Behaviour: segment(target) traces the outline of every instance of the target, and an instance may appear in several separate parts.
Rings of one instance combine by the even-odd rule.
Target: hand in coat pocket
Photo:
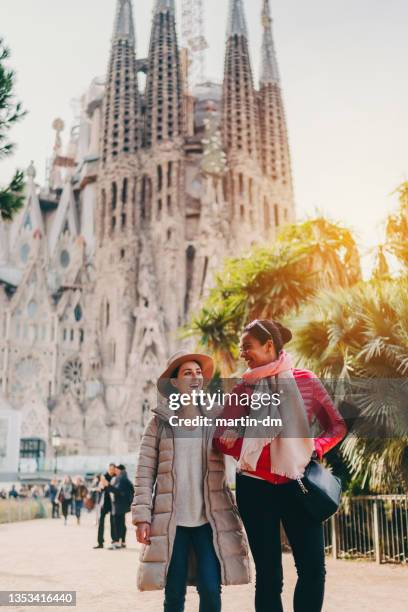
[[[150,545],[151,543],[150,536],[150,532],[151,528],[150,524],[145,522],[146,523],[141,523],[137,524],[136,529],[136,538],[139,543],[146,545]]]

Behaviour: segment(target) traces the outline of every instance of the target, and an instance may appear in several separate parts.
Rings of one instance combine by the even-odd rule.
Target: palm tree
[[[322,218],[318,218],[301,223],[285,226],[272,247],[256,247],[244,256],[227,260],[222,271],[217,276],[215,286],[201,310],[193,319],[185,334],[198,336],[201,345],[212,351],[216,358],[219,370],[224,376],[234,371],[238,352],[239,332],[249,320],[256,318],[267,318],[280,319],[293,310],[297,310],[305,301],[310,299],[323,287],[351,286],[361,279],[360,262],[356,245],[349,231]]]
[[[404,271],[408,270],[408,181],[399,186],[395,192],[399,197],[399,206],[396,212],[389,215],[386,224],[386,238],[385,243],[382,247],[383,261],[388,266],[386,259],[387,254],[395,257],[397,261],[401,264]]]
[[[388,246],[389,250],[405,268],[408,268],[408,182],[401,184],[397,191],[399,198],[399,208],[396,213],[388,217],[386,232]]]
[[[322,216],[302,223],[287,225],[280,233],[278,237],[278,243],[296,243],[302,248],[306,248],[307,255],[306,270],[318,272],[321,280],[320,286],[328,288],[346,287],[351,286],[361,279],[360,256],[354,239],[350,230],[329,221]]]
[[[352,401],[358,407],[359,421],[355,428],[353,436],[349,436],[342,445],[342,453],[352,474],[375,491],[380,492],[408,485],[408,420],[406,408],[408,397],[406,379],[408,365],[408,276],[394,280],[373,280],[367,283],[361,283],[349,289],[320,293],[314,303],[301,309],[290,321],[294,336],[292,348],[298,357],[299,363],[308,366],[321,377],[335,382],[332,387],[339,398],[350,392]],[[357,384],[358,396],[354,389]]]
[[[387,258],[387,252],[388,248],[386,244],[381,244],[376,247],[376,256],[374,266],[372,273],[372,280],[389,280],[393,277],[391,277],[390,267]]]

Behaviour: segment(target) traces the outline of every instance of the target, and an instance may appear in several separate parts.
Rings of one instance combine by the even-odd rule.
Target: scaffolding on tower
[[[182,0],[182,42],[183,46],[187,51],[188,58],[187,75],[188,88],[191,93],[195,86],[204,82],[206,74],[206,56],[205,52],[208,46],[205,34],[204,11],[203,0]]]

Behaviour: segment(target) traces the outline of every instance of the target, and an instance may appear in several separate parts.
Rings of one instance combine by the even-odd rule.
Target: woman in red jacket
[[[214,441],[215,448],[238,460],[236,484],[237,504],[246,529],[256,568],[256,582],[255,605],[256,612],[283,612],[281,597],[283,583],[280,526],[281,521],[293,551],[298,577],[294,595],[294,612],[320,612],[323,604],[325,577],[325,565],[323,525],[307,514],[297,501],[296,478],[301,477],[314,451],[320,458],[340,441],[346,434],[345,423],[321,383],[311,371],[293,368],[291,357],[282,347],[292,338],[291,331],[274,321],[256,319],[243,330],[239,351],[249,367],[243,376],[243,381],[236,385],[222,416],[226,420],[255,415],[247,400],[265,390],[275,391],[281,399],[278,409],[274,400],[267,409],[269,416],[282,416],[283,428],[272,433],[270,428],[252,435],[247,427],[242,434],[235,429],[219,430]],[[310,427],[317,418],[323,433],[317,438],[312,437]],[[278,397],[272,391],[270,397]]]

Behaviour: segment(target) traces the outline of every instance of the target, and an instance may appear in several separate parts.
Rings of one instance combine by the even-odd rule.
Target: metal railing
[[[378,563],[407,563],[408,559],[408,496],[402,495],[381,495],[377,496],[344,497],[339,512],[325,523],[325,533],[326,551],[336,558],[361,558],[374,561]]]
[[[351,497],[344,495],[340,509],[336,514],[324,523],[325,553],[337,559],[361,559],[378,563],[388,563],[403,564],[408,563],[408,495],[384,495]],[[282,529],[282,542],[285,550],[290,550],[290,546]]]

